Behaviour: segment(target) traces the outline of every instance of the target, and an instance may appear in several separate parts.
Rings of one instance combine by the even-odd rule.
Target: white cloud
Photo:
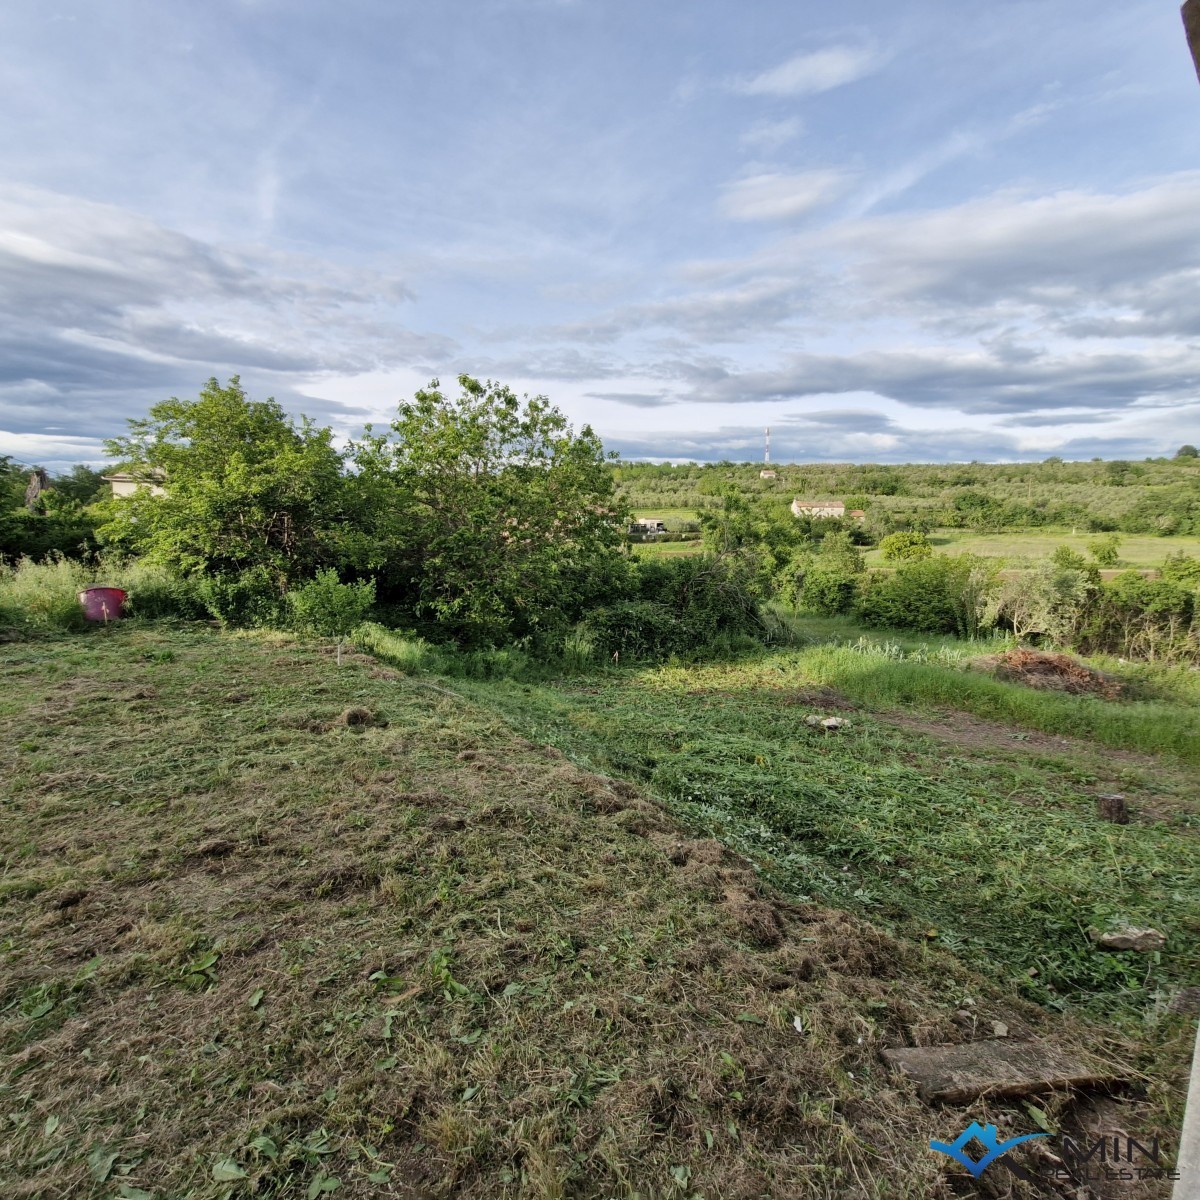
[[[882,65],[884,58],[872,47],[834,46],[823,50],[798,54],[782,64],[736,84],[734,89],[748,95],[793,96],[819,94],[860,79],[872,73]]]
[[[727,217],[741,221],[784,220],[802,216],[828,202],[845,188],[846,174],[836,170],[815,170],[797,174],[762,173],[726,184],[719,202],[720,212]]]
[[[778,149],[800,135],[804,129],[804,122],[798,116],[774,121],[760,121],[753,125],[742,134],[740,141],[743,146],[759,152],[770,152]]]

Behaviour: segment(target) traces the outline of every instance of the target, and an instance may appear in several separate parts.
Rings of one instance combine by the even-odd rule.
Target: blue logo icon
[[[1045,1133],[1033,1133],[1020,1136],[1002,1142],[998,1140],[998,1131],[995,1125],[980,1126],[977,1122],[973,1122],[950,1144],[934,1140],[930,1140],[930,1148],[953,1158],[966,1168],[974,1178],[979,1178],[985,1169],[1015,1146],[1032,1139],[1049,1136]],[[982,1158],[975,1159],[966,1153],[966,1146],[973,1141],[978,1141],[986,1152]]]

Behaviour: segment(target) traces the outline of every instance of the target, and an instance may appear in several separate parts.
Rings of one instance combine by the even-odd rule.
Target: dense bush
[[[315,579],[288,594],[287,598],[295,623],[300,629],[324,636],[343,638],[348,635],[359,625],[365,621],[374,603],[376,591],[374,580],[364,580],[351,583],[340,583],[336,570],[328,569],[317,573]]]
[[[925,533],[914,531],[899,531],[883,537],[878,545],[884,561],[907,561],[928,558],[933,554],[933,547]]]
[[[1082,629],[1081,646],[1089,652],[1104,652],[1149,660],[1193,661],[1200,656],[1200,627],[1196,624],[1199,613],[1196,591],[1172,579],[1150,580],[1135,571],[1127,571],[1101,587]]]
[[[258,566],[238,573],[226,572],[202,576],[197,580],[197,591],[208,613],[224,625],[241,628],[279,627],[285,623],[287,614],[284,598],[280,592],[274,571],[265,566]]]
[[[590,610],[582,627],[596,654],[606,658],[660,659],[673,654],[695,654],[740,644],[762,632],[761,585],[756,562],[749,555],[702,556],[639,562],[634,597]]]
[[[40,560],[51,554],[80,559],[95,553],[98,546],[96,535],[97,518],[76,504],[65,504],[47,511],[33,512],[23,508],[0,514],[0,557],[12,561],[22,558]]]
[[[911,629],[920,632],[973,636],[979,631],[984,604],[991,585],[986,565],[970,555],[938,556],[906,563],[891,573],[871,572],[860,587],[856,608],[856,615],[865,625],[884,628]]]

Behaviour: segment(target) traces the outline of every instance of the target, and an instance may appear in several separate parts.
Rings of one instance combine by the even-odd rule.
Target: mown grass
[[[927,1150],[946,1124],[882,1069],[880,1046],[967,1036],[950,1018],[969,998],[978,1017],[1073,1046],[1105,1046],[1106,1067],[1133,1071],[1124,1039],[1051,1017],[965,969],[932,941],[900,942],[852,917],[764,892],[754,871],[713,841],[689,839],[638,787],[586,772],[454,690],[460,683],[397,672],[355,653],[338,668],[329,649],[271,638],[133,624],[0,647],[0,1120],[0,1189],[6,1197],[226,1197],[419,1196],[748,1200],[766,1195],[948,1199],[954,1192],[947,1161]],[[552,690],[509,682],[525,717],[555,697],[586,725],[593,709]],[[1178,1120],[1169,1071],[1149,1084],[1164,1138]],[[667,687],[655,721],[675,719],[676,694]],[[996,1120],[998,1108],[981,1101],[960,1119]]]
[[[945,741],[890,722],[886,708],[952,704],[1007,720],[1022,716],[1057,731],[1106,735],[1113,743],[1167,744],[1194,762],[1197,747],[1183,740],[1196,715],[1161,705],[1110,705],[1115,715],[1101,716],[1102,701],[1028,691],[943,667],[891,661],[841,647],[818,647],[705,668],[663,668],[545,689],[495,683],[465,685],[472,694],[500,708],[532,736],[548,738],[603,769],[644,781],[686,822],[749,853],[784,891],[852,908],[910,937],[935,939],[981,970],[990,970],[1039,1002],[1140,1017],[1177,988],[1200,980],[1200,846],[1197,790],[1191,772],[1165,759],[1124,758],[1079,745],[1025,747],[1023,729],[1010,723],[958,747],[952,722]],[[1167,952],[1151,957],[1098,953],[1087,934],[1126,923],[1159,927],[1171,935]],[[1141,819],[1126,827],[1109,826],[1095,814],[1098,792],[1127,793]],[[852,728],[832,736],[804,725],[806,714],[849,716]]]

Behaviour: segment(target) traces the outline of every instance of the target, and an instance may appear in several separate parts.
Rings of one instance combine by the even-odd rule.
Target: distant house
[[[760,471],[760,479],[773,479],[777,478],[777,474],[774,470],[768,469],[764,469]]]
[[[849,518],[861,521],[865,519],[865,511],[860,509],[846,510],[844,502],[829,500],[810,501],[797,498],[792,502],[791,509],[792,513],[798,517],[806,516],[813,518]]]
[[[845,516],[846,511],[844,503],[840,501],[822,500],[802,500],[798,498],[792,502],[791,510],[796,517],[840,518]]]
[[[165,478],[164,472],[153,470],[140,475],[124,472],[118,472],[102,476],[103,480],[111,485],[113,498],[133,496],[140,487],[148,487],[151,495],[161,496],[165,494],[165,490],[161,485]]]
[[[651,536],[667,532],[665,522],[660,519],[648,518],[633,522],[628,527],[627,533],[632,536]]]

